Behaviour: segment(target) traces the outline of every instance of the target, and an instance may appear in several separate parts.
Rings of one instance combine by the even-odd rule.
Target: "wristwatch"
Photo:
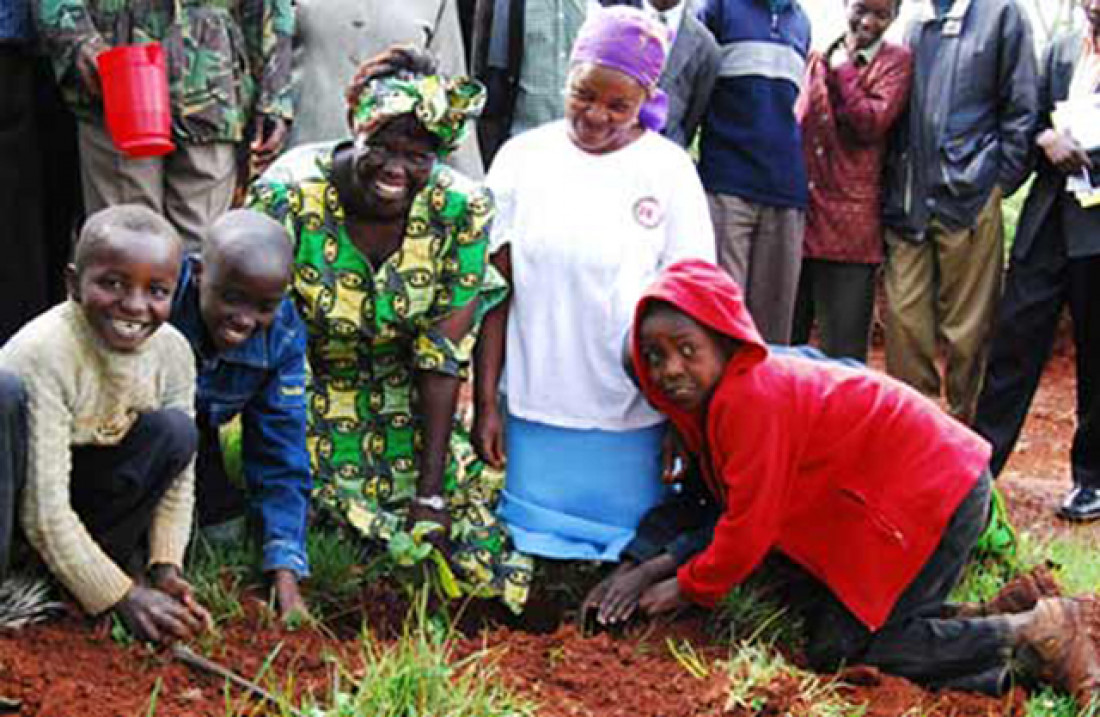
[[[445,511],[447,507],[446,499],[441,495],[437,494],[430,496],[416,496],[411,500],[415,504],[436,511]]]

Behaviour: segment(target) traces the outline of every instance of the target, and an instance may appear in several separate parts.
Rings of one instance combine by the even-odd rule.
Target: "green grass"
[[[808,717],[859,717],[866,713],[866,706],[845,700],[840,691],[840,682],[835,679],[810,673],[794,666],[780,653],[772,647],[758,642],[746,641],[732,647],[730,658],[718,666],[728,675],[729,683],[723,712],[747,710],[755,714],[778,714],[777,710],[786,710],[786,714],[796,713]],[[774,685],[780,679],[795,687],[786,693],[797,700],[797,704],[770,704],[774,699]]]
[[[732,643],[746,642],[760,642],[768,645],[797,650],[802,648],[805,639],[803,621],[787,606],[767,595],[764,585],[750,579],[747,583],[735,587],[722,601],[713,624],[720,636]]]
[[[354,538],[346,535],[335,528],[312,530],[307,537],[307,550],[310,562],[311,575],[306,584],[308,588],[305,594],[311,611],[320,619],[333,609],[339,609],[358,593],[367,581],[378,577],[383,568],[378,561],[364,565],[364,556],[359,542]]]
[[[1100,703],[1096,703],[1084,710],[1079,710],[1073,698],[1049,688],[1044,689],[1030,696],[1025,706],[1025,717],[1100,717]]]
[[[360,664],[352,665],[342,663],[330,656],[333,672],[332,688],[323,703],[311,697],[298,709],[310,717],[417,717],[431,715],[454,717],[531,717],[537,713],[537,706],[502,685],[491,651],[478,650],[461,657],[456,654],[457,636],[452,624],[440,625],[436,616],[427,610],[429,590],[424,588],[410,612],[402,636],[394,642],[381,642],[366,630],[361,637]],[[277,691],[289,697],[278,714],[289,717],[295,679],[291,674]]]
[[[787,607],[768,595],[766,583],[752,580],[730,592],[721,604],[713,624],[721,636],[730,642],[730,657],[713,666],[703,661],[689,645],[669,644],[669,650],[687,671],[697,677],[704,676],[717,668],[729,677],[725,711],[738,710],[769,714],[776,709],[796,709],[798,714],[810,717],[858,717],[866,712],[866,706],[850,703],[840,694],[838,681],[834,678],[814,674],[796,667],[784,657],[784,651],[802,650],[805,642],[803,621]],[[793,685],[798,706],[768,704],[774,699],[773,688],[778,679]]]
[[[210,611],[216,626],[243,616],[242,597],[247,585],[259,583],[261,579],[258,570],[258,564],[254,550],[248,546],[234,545],[213,545],[199,534],[195,537],[185,575],[193,587],[198,601]]]
[[[1100,563],[1095,557],[1100,549],[1100,539],[1093,532],[1081,531],[1067,535],[1048,539],[1040,539],[1028,532],[1020,532],[1018,553],[1020,565],[1026,570],[1048,559],[1056,564],[1055,573],[1065,593],[1069,595],[1097,592],[1100,588]],[[972,563],[951,596],[953,602],[974,602],[988,600],[1008,581],[1001,568],[988,566],[981,563]]]
[[[1081,532],[1042,543],[1031,541],[1035,546],[1034,550],[1039,556],[1052,559],[1057,565],[1056,573],[1061,584],[1068,594],[1075,594],[1100,591],[1100,562],[1096,557],[1100,552],[1100,538],[1095,533]]]

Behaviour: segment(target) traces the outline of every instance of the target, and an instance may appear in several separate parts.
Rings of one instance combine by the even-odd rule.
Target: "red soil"
[[[491,626],[480,633],[472,629],[455,647],[460,655],[488,646],[496,656],[499,673],[511,686],[540,703],[539,714],[554,717],[577,716],[685,717],[696,715],[804,714],[808,710],[792,677],[774,681],[751,708],[733,706],[728,712],[726,684],[713,662],[726,656],[726,649],[705,634],[703,618],[692,616],[672,623],[639,624],[622,635],[582,637],[571,624],[547,631]],[[59,621],[13,634],[0,634],[0,697],[22,701],[21,715],[44,717],[119,717],[146,714],[155,685],[159,684],[156,714],[174,717],[226,714],[223,681],[195,673],[163,653],[139,645],[123,646],[112,641],[104,624],[94,625],[70,614]],[[1042,535],[1075,530],[1100,537],[1100,526],[1070,526],[1055,519],[1051,513],[1069,484],[1067,451],[1073,427],[1074,375],[1072,358],[1057,356],[1047,371],[1018,449],[1002,480],[1013,517],[1021,528]],[[284,631],[273,624],[269,613],[259,601],[248,600],[245,617],[228,625],[208,655],[253,679],[276,649],[267,673],[275,685],[292,673],[297,694],[313,694],[324,703],[333,682],[329,655],[339,656],[351,671],[361,665],[355,630],[335,626],[332,631]],[[851,701],[868,703],[868,717],[895,717],[915,709],[927,716],[1023,715],[1024,694],[1018,689],[1002,700],[957,693],[930,694],[905,681],[858,668],[842,675],[841,692]],[[361,615],[382,634],[392,634],[404,613],[398,603],[375,593],[360,601],[341,623],[357,626]],[[697,678],[675,659],[669,646],[686,642],[710,665],[709,674]],[[230,698],[237,714],[265,714],[261,705],[234,692]],[[1100,605],[1089,605],[1092,634],[1100,637]]]

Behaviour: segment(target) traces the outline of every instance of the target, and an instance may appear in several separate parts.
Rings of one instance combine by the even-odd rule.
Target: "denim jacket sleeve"
[[[245,407],[242,417],[243,430],[242,447],[245,477],[262,521],[262,570],[291,569],[301,578],[309,575],[306,541],[307,524],[312,478],[306,442],[306,330],[289,303],[285,302],[281,310],[280,323],[285,315],[294,314],[290,326],[273,337],[272,370],[266,383]]]

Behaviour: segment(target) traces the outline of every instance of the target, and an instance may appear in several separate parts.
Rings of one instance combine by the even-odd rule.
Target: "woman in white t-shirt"
[[[513,289],[510,303],[487,315],[478,348],[475,378],[475,446],[489,463],[501,467],[507,454],[507,480],[500,511],[521,551],[552,558],[616,560],[644,513],[663,497],[660,450],[666,427],[622,369],[622,352],[636,301],[661,268],[684,257],[714,259],[714,238],[704,192],[688,154],[659,134],[666,104],[656,86],[669,44],[666,30],[637,9],[616,7],[590,14],[575,43],[566,93],[566,119],[523,133],[502,147],[486,179],[499,208],[490,237],[494,264],[510,279]]]

